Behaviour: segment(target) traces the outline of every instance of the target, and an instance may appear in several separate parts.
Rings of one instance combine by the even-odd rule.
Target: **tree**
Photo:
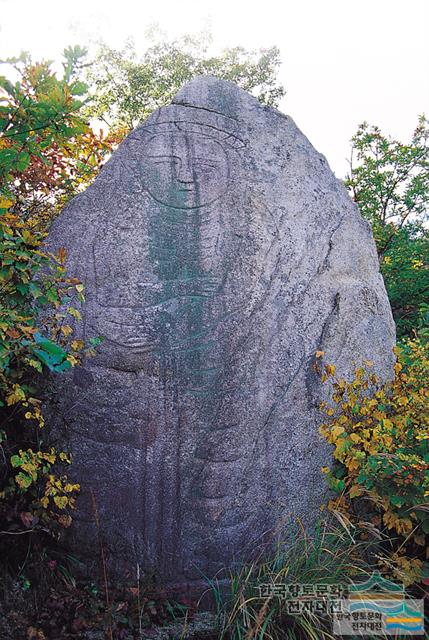
[[[92,131],[82,114],[82,110],[87,101],[87,87],[78,77],[86,51],[78,47],[66,49],[62,79],[57,78],[51,70],[49,62],[33,64],[27,53],[5,61],[13,70],[18,79],[15,83],[3,76],[0,81],[0,192],[7,201],[11,200],[10,210],[31,226],[45,228],[66,202],[93,179],[110,147],[106,140]]]
[[[365,218],[371,223],[376,243],[382,272],[396,322],[399,336],[411,335],[418,324],[418,319],[427,300],[429,289],[429,271],[428,267],[429,245],[428,214],[429,192],[429,122],[422,114],[409,144],[404,144],[382,134],[379,128],[363,123],[352,140],[352,157],[349,175],[346,180],[346,184]]]
[[[211,56],[208,51],[211,40],[209,34],[202,34],[198,37],[186,36],[181,39],[168,42],[155,41],[139,60],[133,42],[129,40],[123,50],[115,50],[104,44],[100,46],[94,62],[89,68],[88,81],[92,87],[94,98],[89,115],[102,119],[122,136],[128,133],[158,107],[167,104],[183,85],[197,75],[206,74],[233,81],[247,91],[253,92],[264,104],[276,105],[285,92],[283,87],[277,81],[277,73],[280,62],[279,50],[275,47],[250,52],[239,46],[223,50],[219,56]]]

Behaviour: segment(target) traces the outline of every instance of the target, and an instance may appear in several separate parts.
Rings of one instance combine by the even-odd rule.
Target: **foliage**
[[[377,247],[382,272],[400,336],[413,334],[420,308],[427,300],[429,289],[429,270],[428,266],[429,244],[429,232],[427,228],[429,195],[429,131],[428,120],[421,115],[409,145],[382,135],[380,130],[365,123],[361,125],[352,140],[352,153],[351,170],[346,183],[363,216],[371,223]]]
[[[73,340],[71,327],[67,323],[67,318],[80,316],[73,306],[73,298],[83,298],[83,286],[78,280],[66,277],[63,250],[56,256],[49,255],[43,247],[45,218],[43,214],[55,208],[73,183],[72,166],[76,166],[76,175],[80,170],[77,162],[66,164],[64,171],[70,175],[70,183],[63,188],[58,157],[76,144],[80,153],[80,137],[88,134],[87,124],[79,112],[84,103],[74,96],[84,94],[85,87],[74,78],[82,52],[76,48],[65,51],[64,76],[58,80],[46,63],[32,64],[26,55],[9,61],[20,74],[20,79],[14,84],[4,77],[0,78],[2,90],[0,113],[0,283],[0,445],[3,462],[0,483],[0,500],[1,534],[4,542],[10,535],[22,532],[45,531],[53,534],[70,524],[71,519],[66,509],[74,507],[78,485],[69,482],[62,469],[70,463],[69,455],[49,445],[39,391],[39,382],[49,371],[62,372],[78,364],[82,353],[88,352],[81,341]],[[42,208],[43,198],[44,189],[47,196],[46,208]],[[46,174],[36,172],[41,167],[46,167]]]
[[[43,233],[29,231],[25,223],[12,214],[4,213],[0,218],[0,250],[1,258],[0,279],[2,286],[0,297],[0,400],[2,424],[0,436],[3,455],[10,461],[3,469],[0,497],[2,501],[1,514],[16,527],[16,518],[10,518],[10,510],[24,525],[40,523],[53,518],[52,509],[62,510],[68,506],[74,507],[73,493],[80,487],[69,483],[65,477],[56,477],[54,471],[56,463],[70,464],[67,454],[43,446],[45,440],[40,432],[45,424],[40,400],[37,396],[37,378],[47,370],[58,372],[65,371],[78,363],[84,344],[71,338],[72,330],[67,323],[67,317],[75,316],[79,313],[69,304],[64,312],[59,307],[72,300],[73,294],[82,299],[83,287],[78,280],[65,278],[64,255],[56,259],[42,251]],[[40,311],[53,309],[43,324],[39,317]],[[70,523],[68,518],[54,519],[64,524]],[[18,504],[22,511],[16,511]]]
[[[13,580],[9,577],[0,584],[0,637],[9,640],[24,638],[28,640],[82,640],[89,637],[110,638],[117,640],[131,640],[149,637],[181,638],[193,623],[195,606],[188,606],[187,601],[174,601],[160,588],[136,583],[116,584],[110,588],[110,610],[107,610],[102,591],[97,584],[89,580],[84,582],[75,580],[72,573],[77,569],[76,559],[70,556],[55,554],[50,550],[49,556],[41,556],[40,563],[46,563],[45,580],[43,584],[29,584],[27,579]]]
[[[94,91],[94,101],[90,111],[91,115],[105,120],[117,132],[120,139],[157,108],[168,103],[183,85],[195,76],[203,74],[212,75],[235,82],[244,89],[255,93],[264,104],[276,105],[285,92],[282,86],[277,83],[276,74],[280,63],[279,50],[275,47],[258,51],[248,51],[241,47],[223,50],[217,57],[208,53],[211,40],[209,34],[203,33],[198,37],[186,36],[182,39],[169,42],[155,40],[139,60],[133,42],[129,41],[122,50],[115,50],[102,43],[94,62],[88,73],[88,79]]]
[[[393,312],[399,337],[413,336],[418,328],[419,320],[427,307],[429,288],[429,266],[428,262],[429,250],[429,229],[410,224],[400,229],[392,228],[390,242],[381,260],[381,269],[384,279],[389,299]]]
[[[407,584],[419,580],[429,565],[425,565],[425,537],[429,532],[429,511],[427,507],[429,492],[429,460],[428,407],[429,391],[426,386],[429,373],[429,351],[427,342],[416,337],[397,349],[398,360],[395,365],[395,376],[393,380],[382,385],[371,369],[372,363],[366,360],[365,367],[356,368],[353,380],[349,382],[336,376],[334,365],[324,365],[322,380],[332,381],[332,401],[321,406],[329,420],[321,426],[321,433],[334,448],[334,464],[332,469],[324,468],[330,487],[340,495],[330,503],[330,507],[354,522],[365,511],[372,524],[372,532],[380,538],[388,539],[388,562],[395,576]]]
[[[85,103],[86,85],[76,78],[85,50],[76,47],[65,50],[64,73],[60,79],[52,71],[49,62],[33,63],[27,54],[4,61],[18,78],[15,83],[4,76],[0,77],[0,199],[0,204],[28,222],[26,226],[44,229],[64,204],[90,181],[96,174],[104,157],[110,150],[109,144],[101,136],[94,133],[82,116],[81,110]]]

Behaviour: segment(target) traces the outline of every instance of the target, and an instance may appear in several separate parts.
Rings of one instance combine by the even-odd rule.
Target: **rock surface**
[[[370,229],[327,164],[289,117],[262,104],[230,82],[200,76],[185,86],[170,105],[156,111],[120,145],[91,187],[72,201],[56,221],[50,235],[50,248],[66,247],[68,272],[84,281],[86,293],[82,322],[75,330],[86,339],[100,335],[106,337],[96,357],[58,382],[61,414],[82,492],[74,534],[80,550],[95,551],[97,540],[90,490],[94,491],[103,539],[117,566],[153,572],[164,581],[194,580],[250,555],[291,514],[307,518],[316,515],[327,490],[319,467],[329,463],[329,450],[318,434],[318,407],[323,391],[311,368],[316,350],[325,351],[327,360],[346,375],[365,358],[373,360],[380,375],[389,376],[393,359],[394,326]]]

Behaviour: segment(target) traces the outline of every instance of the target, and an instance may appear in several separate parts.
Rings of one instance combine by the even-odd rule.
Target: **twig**
[[[107,572],[107,568],[105,559],[104,548],[101,537],[101,533],[99,515],[94,492],[91,487],[91,496],[93,507],[95,521],[96,525],[100,548],[100,553],[105,593],[106,609],[107,607],[109,630],[108,628],[110,640],[113,640],[112,619],[110,603],[108,584]]]

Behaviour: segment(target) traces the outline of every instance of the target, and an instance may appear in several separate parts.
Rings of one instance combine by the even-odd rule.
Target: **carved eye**
[[[217,165],[213,164],[213,163],[201,160],[198,160],[194,162],[194,167],[202,169],[207,172],[211,172],[217,169]]]
[[[166,165],[173,165],[173,164],[177,165],[179,161],[179,159],[174,157],[149,157],[149,159],[153,165],[161,165],[159,166]]]

